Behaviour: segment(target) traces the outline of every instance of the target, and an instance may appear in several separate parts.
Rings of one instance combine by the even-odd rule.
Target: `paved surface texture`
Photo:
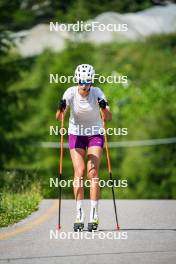
[[[62,225],[61,232],[56,230],[58,218],[58,200],[43,200],[38,211],[34,213],[24,220],[7,228],[2,228],[0,232],[0,263],[25,264],[34,263],[39,264],[48,263],[52,264],[57,263],[82,263],[86,264],[93,263],[113,263],[144,264],[148,263],[157,264],[176,264],[176,200],[123,200],[117,201],[118,213],[121,230],[118,233],[115,229],[115,220],[112,200],[101,200],[99,205],[100,221],[99,231],[93,234],[86,232],[87,222],[85,224],[85,230],[79,234],[71,232],[75,216],[75,201],[71,200],[66,200],[62,201],[62,216],[61,221]],[[90,204],[87,199],[85,202],[85,209],[88,220]]]

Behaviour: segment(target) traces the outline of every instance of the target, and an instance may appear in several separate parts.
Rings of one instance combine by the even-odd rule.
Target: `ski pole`
[[[105,140],[106,154],[108,166],[108,170],[110,179],[112,182],[113,183],[112,172],[111,167],[110,157],[108,145],[106,130],[106,124],[104,114],[101,108],[100,109],[102,117],[104,130],[105,132],[104,136]],[[117,212],[115,197],[114,188],[113,184],[112,183],[112,193],[113,199],[114,209],[116,221],[116,227],[118,231],[120,228],[118,221]]]
[[[64,120],[64,112],[61,112],[61,129],[62,133],[61,131],[60,146],[60,171],[59,175],[60,173],[59,178],[59,207],[58,222],[58,229],[61,229],[61,186],[60,182],[62,177],[62,171],[63,155],[63,136]]]

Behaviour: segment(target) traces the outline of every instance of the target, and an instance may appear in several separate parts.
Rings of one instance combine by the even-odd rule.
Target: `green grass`
[[[6,191],[5,190],[0,193],[0,227],[5,227],[10,225],[16,223],[22,219],[23,219],[29,215],[34,211],[38,209],[39,202],[41,201],[41,197],[40,190],[39,186],[33,185],[30,190],[24,192],[18,193],[13,193]]]

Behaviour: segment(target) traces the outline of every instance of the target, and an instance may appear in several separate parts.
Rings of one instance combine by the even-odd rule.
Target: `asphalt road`
[[[112,263],[144,264],[148,263],[157,264],[176,264],[176,200],[121,200],[117,202],[119,221],[121,228],[118,233],[115,229],[115,220],[113,208],[113,204],[111,200],[101,200],[99,208],[100,216],[100,222],[99,231],[93,234],[86,232],[87,221],[84,232],[74,234],[72,228],[75,216],[75,202],[72,200],[64,200],[62,203],[62,217],[61,219],[62,227],[59,233],[56,228],[58,217],[58,200],[43,200],[38,211],[34,213],[24,220],[14,225],[7,228],[2,228],[0,232],[0,263],[25,264],[34,263],[39,264],[48,263],[52,264],[57,263],[82,263],[86,264],[101,263]],[[89,214],[89,201],[85,201],[85,206],[87,217]]]

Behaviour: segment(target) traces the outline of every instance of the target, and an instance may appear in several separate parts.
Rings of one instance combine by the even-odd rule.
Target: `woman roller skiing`
[[[75,72],[75,77],[77,85],[67,89],[59,103],[57,112],[56,113],[56,119],[61,120],[62,111],[65,114],[70,107],[69,130],[68,143],[74,170],[74,181],[79,183],[74,185],[74,194],[76,202],[76,220],[74,224],[74,231],[81,231],[84,227],[84,219],[85,217],[83,204],[84,196],[83,179],[86,171],[87,176],[90,181],[90,200],[91,204],[90,211],[90,217],[88,225],[88,231],[97,230],[99,221],[98,212],[98,203],[100,190],[98,181],[99,177],[99,168],[104,144],[103,125],[100,113],[100,107],[106,120],[111,120],[112,116],[105,96],[101,89],[93,86],[93,81],[95,73],[93,66],[86,64],[77,65]],[[87,154],[87,164],[85,164],[85,158]]]

